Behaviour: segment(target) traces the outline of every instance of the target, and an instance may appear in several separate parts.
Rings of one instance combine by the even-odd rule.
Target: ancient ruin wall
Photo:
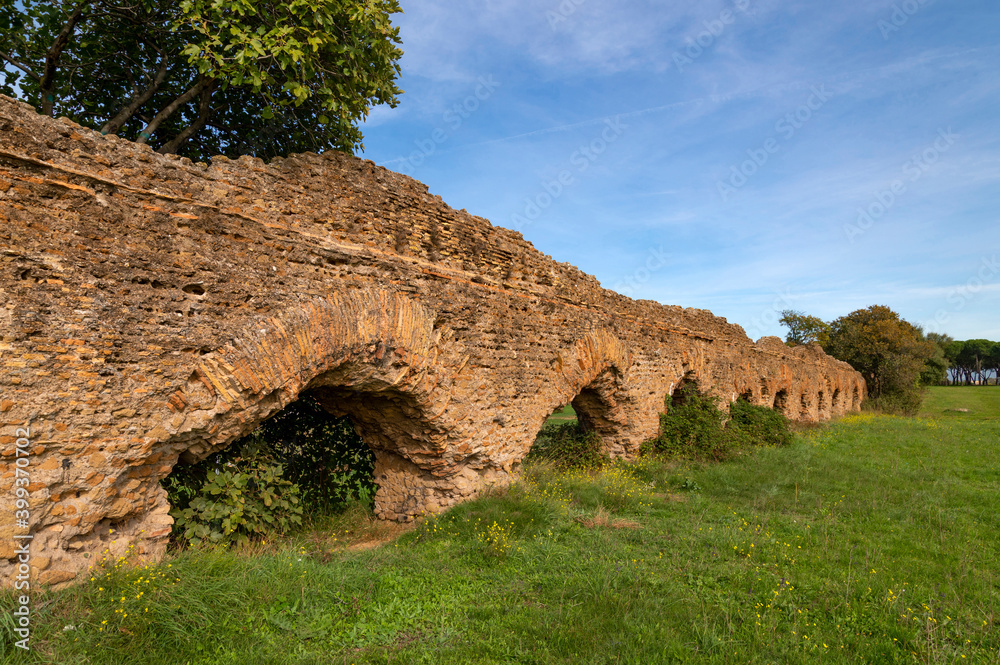
[[[17,566],[14,535],[32,535],[31,574],[42,583],[66,583],[106,548],[119,553],[130,545],[149,557],[162,553],[171,525],[165,493],[158,484],[178,463],[195,461],[241,437],[308,389],[334,414],[349,415],[376,455],[377,513],[394,520],[445,508],[491,484],[509,482],[549,413],[570,400],[614,455],[629,455],[656,432],[664,398],[685,380],[728,400],[739,396],[780,409],[794,419],[816,421],[857,409],[866,389],[860,375],[815,347],[790,349],[773,337],[752,343],[741,328],[707,312],[632,300],[602,288],[594,278],[538,252],[518,234],[448,206],[419,182],[344,154],[300,155],[266,164],[256,158],[214,159],[211,166],[155,154],[149,148],[38,115],[26,106],[0,96],[0,530],[0,580],[9,585]],[[15,517],[17,454],[27,455],[29,526],[18,525]]]

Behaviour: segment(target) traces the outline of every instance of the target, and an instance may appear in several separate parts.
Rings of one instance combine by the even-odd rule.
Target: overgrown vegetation
[[[719,398],[699,394],[696,383],[687,383],[666,398],[658,435],[643,444],[640,452],[664,457],[720,461],[728,459],[742,449],[758,446],[784,446],[791,443],[792,437],[788,421],[783,414],[770,408],[754,405],[743,399],[731,403],[727,409],[721,408]],[[596,469],[609,464],[611,460],[603,451],[603,444],[596,432],[585,429],[581,422],[562,422],[564,409],[551,418],[541,430],[527,458],[527,462],[547,462],[559,469]]]
[[[675,457],[721,461],[729,458],[739,449],[756,446],[787,446],[792,439],[787,420],[782,414],[770,408],[754,405],[742,399],[731,403],[728,411],[720,408],[718,398],[698,394],[696,385],[692,383],[679,388],[676,396],[668,398],[666,412],[660,415],[660,430],[658,436],[643,445],[643,451]]]
[[[423,520],[410,532],[380,549],[355,548],[385,538],[374,530],[397,528],[370,520],[361,510],[314,524],[281,543],[211,551],[186,550],[154,566],[132,568],[117,560],[97,561],[88,578],[69,590],[33,595],[32,651],[14,656],[25,663],[359,663],[844,663],[992,663],[1000,660],[1000,598],[997,588],[1000,477],[991,463],[1000,434],[1000,391],[971,388],[931,388],[923,412],[943,415],[936,420],[861,414],[797,434],[792,447],[767,448],[722,464],[648,457],[595,471],[562,471],[544,462],[528,468],[520,484]],[[0,643],[12,659],[8,627]],[[0,602],[7,615],[15,605],[8,594]]]
[[[609,458],[602,452],[602,443],[598,435],[592,431],[586,431],[577,421],[560,424],[547,424],[540,432],[528,456],[528,461],[548,461],[558,468],[564,469],[573,468],[598,468],[608,462]]]
[[[247,543],[249,539],[281,535],[302,524],[303,511],[314,512],[336,511],[355,499],[369,504],[374,495],[374,455],[356,433],[348,418],[332,418],[310,395],[305,395],[251,433],[226,449],[190,466],[180,466],[164,481],[175,522],[175,536],[194,545]]]
[[[945,337],[940,335],[925,336],[922,329],[906,321],[887,306],[876,305],[861,309],[828,323],[814,317],[790,310],[784,311],[780,322],[790,329],[786,342],[792,345],[817,342],[826,353],[849,364],[864,376],[868,390],[867,410],[906,415],[915,415],[922,398],[921,391],[925,386],[941,383],[945,378],[948,365],[943,344]]]
[[[174,533],[193,545],[228,543],[234,541],[245,546],[250,538],[285,534],[293,527],[302,523],[302,507],[298,485],[284,478],[282,465],[268,463],[264,457],[246,459],[240,457],[223,462],[222,468],[208,473],[204,483],[197,487],[185,486],[183,491],[193,496],[185,507],[173,507],[170,515],[175,518]]]

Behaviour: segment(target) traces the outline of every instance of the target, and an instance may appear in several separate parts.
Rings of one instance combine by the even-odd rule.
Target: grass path
[[[985,388],[944,388],[930,391],[924,412],[940,418],[905,418],[858,415],[803,433],[791,448],[763,450],[730,463],[707,465],[645,461],[612,467],[597,475],[531,469],[523,484],[458,507],[419,526],[379,549],[350,550],[358,530],[380,529],[355,518],[324,523],[292,543],[244,552],[186,553],[149,569],[108,568],[76,588],[39,597],[31,654],[6,652],[9,662],[80,663],[476,663],[1000,663],[1000,417]]]

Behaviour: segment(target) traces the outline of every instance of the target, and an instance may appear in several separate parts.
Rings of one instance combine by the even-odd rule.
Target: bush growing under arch
[[[544,426],[538,435],[528,455],[527,460],[541,460],[552,462],[557,468],[599,468],[610,458],[602,451],[601,438],[593,431],[586,431],[577,421],[563,424]]]
[[[666,412],[660,415],[659,435],[641,445],[642,452],[677,457],[720,460],[728,459],[738,448],[754,446],[783,446],[791,443],[792,435],[788,427],[788,421],[783,414],[770,408],[754,405],[742,398],[731,403],[727,412],[719,407],[719,398],[699,394],[695,384],[688,384],[679,389],[677,398],[668,396],[666,400]]]
[[[354,499],[369,504],[374,498],[374,454],[356,433],[349,419],[331,417],[310,395],[305,395],[245,437],[194,465],[177,467],[162,483],[167,492],[175,522],[174,535],[194,544],[244,542],[250,538],[284,533],[300,524],[304,509],[311,512],[336,510]]]

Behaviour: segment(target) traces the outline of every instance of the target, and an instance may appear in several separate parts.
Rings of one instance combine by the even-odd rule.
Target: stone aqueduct
[[[630,455],[656,431],[665,396],[686,380],[725,399],[742,396],[801,420],[822,420],[857,409],[866,392],[862,376],[816,347],[787,348],[775,337],[752,342],[741,328],[704,311],[633,300],[601,288],[594,278],[540,253],[516,233],[449,206],[414,180],[344,154],[302,155],[272,161],[214,159],[211,166],[159,155],[144,147],[36,114],[27,106],[0,96],[0,571],[0,580],[10,585],[18,565],[14,536],[31,534],[31,572],[40,583],[67,583],[107,547],[119,553],[131,544],[150,557],[162,553],[171,525],[165,493],[158,484],[177,464],[197,460],[240,437],[307,391],[312,391],[333,414],[349,415],[376,455],[377,514],[401,520],[473,497],[485,485],[509,482],[550,412],[570,401],[614,455]],[[28,475],[28,527],[15,521],[18,467]]]

